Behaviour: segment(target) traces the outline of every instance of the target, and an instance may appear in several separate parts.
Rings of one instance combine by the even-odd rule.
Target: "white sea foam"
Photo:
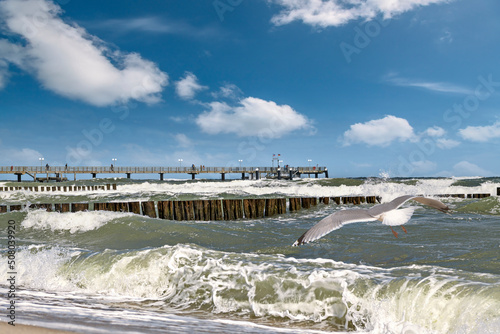
[[[33,202],[38,198],[49,196],[62,196],[66,197],[83,196],[94,199],[116,198],[126,196],[128,200],[149,200],[151,196],[163,195],[174,198],[185,195],[193,195],[201,197],[219,197],[223,194],[231,194],[235,196],[267,196],[276,195],[292,197],[378,196],[382,196],[382,201],[386,202],[403,195],[415,195],[419,194],[429,196],[443,194],[457,194],[488,193],[496,196],[496,190],[500,184],[487,181],[477,186],[470,187],[453,185],[457,180],[452,178],[444,179],[416,179],[411,182],[385,182],[368,180],[362,184],[356,186],[343,184],[336,186],[329,185],[322,179],[303,179],[299,181],[273,180],[234,180],[226,182],[209,181],[164,183],[145,181],[139,183],[125,184],[120,184],[117,190],[106,191],[50,192],[40,192],[18,191],[0,193],[0,197],[5,201],[29,201]]]
[[[382,196],[383,201],[389,201],[399,196],[410,194],[414,195],[419,194],[426,195],[484,193],[496,194],[496,187],[500,187],[500,184],[487,182],[475,187],[455,186],[451,185],[457,180],[451,179],[420,179],[415,181],[416,184],[412,184],[389,182],[372,182],[368,181],[358,186],[341,185],[335,186],[323,185],[320,181],[312,179],[298,182],[271,180],[235,180],[227,182],[189,182],[180,184],[164,183],[151,183],[147,182],[136,184],[120,185],[119,192],[123,194],[148,194],[152,195],[162,193],[174,196],[185,194],[194,194],[200,196],[218,196],[222,193],[244,196],[266,196],[280,194],[286,196],[321,197],[332,196],[366,196],[371,195]]]
[[[84,232],[97,229],[109,222],[115,219],[134,215],[130,213],[110,212],[105,211],[75,212],[60,213],[56,212],[48,212],[42,209],[37,210],[29,210],[27,215],[20,225],[26,228],[31,228],[44,230],[61,231],[68,231],[71,233]]]
[[[34,288],[49,291],[72,291],[102,300],[103,295],[127,302],[131,299],[157,300],[179,309],[200,309],[222,314],[252,315],[259,318],[276,317],[296,322],[337,322],[337,326],[348,323],[359,331],[375,333],[478,333],[483,328],[498,330],[498,310],[500,306],[499,278],[493,275],[487,279],[497,281],[494,285],[472,280],[458,271],[427,266],[388,269],[343,263],[325,259],[301,260],[274,255],[240,254],[213,251],[194,246],[178,245],[130,252],[106,251],[102,253],[85,254],[80,251],[41,247],[21,250],[19,254],[19,280],[25,288]]]

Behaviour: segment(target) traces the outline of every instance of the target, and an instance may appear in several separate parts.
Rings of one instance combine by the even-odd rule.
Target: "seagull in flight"
[[[373,221],[380,220],[382,224],[390,226],[392,232],[397,239],[398,233],[391,227],[400,225],[405,233],[408,233],[402,225],[409,221],[416,207],[411,207],[400,209],[398,208],[411,199],[434,208],[444,213],[448,213],[449,207],[438,200],[419,196],[407,195],[397,198],[387,203],[376,205],[368,209],[358,209],[340,210],[324,218],[295,241],[294,246],[302,245],[318,239],[331,232],[342,227],[343,225],[358,222]]]

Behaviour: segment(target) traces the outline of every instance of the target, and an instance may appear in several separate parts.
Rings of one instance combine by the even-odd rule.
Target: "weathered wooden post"
[[[128,211],[133,213],[136,214],[140,214],[141,212],[141,207],[139,202],[129,202],[128,205],[129,209]]]
[[[64,213],[66,212],[70,212],[70,204],[68,203],[64,203],[60,204],[55,204],[54,207],[55,211],[58,212]]]
[[[215,213],[212,211],[211,206],[212,201],[210,200],[204,200],[202,201],[203,205],[203,212],[204,218],[206,221],[211,220],[215,220]]]
[[[270,198],[272,199],[266,199],[265,212],[265,216],[271,216],[276,215],[277,211],[277,203],[276,199]]]
[[[87,203],[74,203],[72,204],[71,205],[71,211],[74,212],[85,211],[87,210],[88,212],[89,204]]]
[[[172,201],[158,201],[157,206],[158,204],[158,214],[160,219],[174,220],[174,216],[173,203]]]
[[[0,205],[0,213],[6,213],[7,211],[7,206],[5,205]]]
[[[224,216],[223,217],[222,201],[220,200],[212,200],[211,204],[211,208],[214,213],[214,219],[211,220],[223,220]]]
[[[261,218],[265,217],[265,213],[266,199],[256,199],[256,217],[254,218]]]
[[[231,200],[226,199],[222,200],[224,216],[224,220],[234,220],[234,214],[233,201]]]
[[[234,220],[238,219],[243,218],[242,204],[242,200],[231,199],[230,199],[223,200],[223,202],[224,220]]]
[[[194,207],[193,201],[184,201],[185,219],[188,220],[195,220]]]
[[[281,199],[277,199],[277,214],[286,214],[286,198],[279,198]]]
[[[13,211],[21,211],[22,209],[22,205],[10,205],[10,209],[11,213]]]
[[[256,203],[255,199],[244,199],[243,201],[244,217],[248,219],[252,219],[256,217]]]
[[[310,198],[301,198],[301,202],[302,208],[307,209],[309,209],[311,205]]]
[[[117,190],[117,184],[113,184],[112,186],[113,190]]]
[[[233,200],[235,201],[234,206],[234,211],[235,209],[234,215],[235,213],[235,219],[242,219],[244,214],[243,215],[243,211],[242,200],[240,199],[236,199],[238,200]]]
[[[152,201],[146,201],[148,202],[143,202],[141,203],[143,214],[152,218],[157,218],[154,202]]]
[[[111,190],[111,184],[106,184],[106,188],[107,190]]]
[[[180,221],[185,220],[184,213],[183,202],[181,201],[175,201],[173,202],[174,214],[175,220]]]
[[[205,220],[204,212],[203,207],[204,209],[203,201],[201,200],[194,200],[193,203],[194,215],[194,219],[198,221],[202,221]]]

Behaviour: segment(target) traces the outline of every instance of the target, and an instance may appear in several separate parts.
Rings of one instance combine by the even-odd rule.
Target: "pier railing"
[[[0,166],[0,173],[7,174],[42,173],[56,174],[73,173],[90,173],[94,174],[113,173],[121,174],[132,173],[141,173],[145,174],[162,173],[226,173],[253,173],[257,172],[264,173],[278,173],[278,171],[286,173],[292,171],[304,174],[324,173],[327,169],[326,167],[236,167],[205,167],[201,166],[189,167],[136,167],[132,166],[128,167],[94,166],[85,167],[85,166],[76,167],[68,166],[69,167],[61,166]]]

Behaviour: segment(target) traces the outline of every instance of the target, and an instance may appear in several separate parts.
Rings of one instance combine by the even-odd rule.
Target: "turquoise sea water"
[[[0,293],[5,297],[9,289],[7,282],[7,228],[9,220],[16,223],[16,322],[89,333],[277,333],[351,332],[375,333],[500,333],[500,203],[497,196],[479,199],[441,198],[454,212],[449,216],[416,203],[407,203],[418,208],[406,226],[407,234],[397,227],[399,238],[395,238],[388,227],[376,222],[350,224],[312,243],[299,247],[290,247],[301,234],[328,214],[353,207],[349,205],[321,204],[310,209],[262,219],[229,221],[168,221],[131,214],[98,211],[63,213],[29,210],[0,214],[0,250],[1,258]],[[440,194],[496,193],[500,178],[475,178],[468,179],[329,179],[282,181],[273,180],[247,181],[154,181],[117,179],[77,181],[66,184],[119,183],[116,191],[88,191],[80,193],[12,191],[0,193],[0,204],[165,200],[172,199],[248,198],[377,195],[385,202],[403,194],[421,194],[429,196]],[[7,310],[8,298],[1,298],[0,309]]]

